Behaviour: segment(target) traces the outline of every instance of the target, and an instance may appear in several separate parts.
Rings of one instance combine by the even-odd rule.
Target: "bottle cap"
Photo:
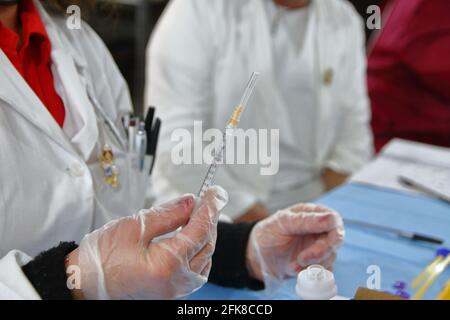
[[[400,290],[402,290],[406,289],[407,285],[406,282],[402,281],[398,280],[400,281],[396,281],[393,285],[393,288]]]
[[[409,299],[410,297],[409,293],[406,293],[408,292],[401,290],[397,290],[399,291],[396,291],[395,295],[399,296],[400,297],[405,299]]]
[[[296,289],[297,295],[301,298],[305,300],[329,300],[337,295],[337,288],[334,277],[333,273],[327,270],[323,266],[317,265],[310,265],[307,269],[300,272],[297,278],[297,284]]]
[[[445,258],[446,257],[450,254],[450,249],[443,247],[441,248],[439,248],[436,252],[436,256],[441,256]]]

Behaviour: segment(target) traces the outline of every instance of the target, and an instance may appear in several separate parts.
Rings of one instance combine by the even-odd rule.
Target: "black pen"
[[[148,109],[147,116],[146,114],[145,121],[145,130],[147,134],[147,141],[150,141],[151,139],[152,130],[153,126],[153,121],[155,112],[155,108],[154,106],[150,106]],[[151,147],[150,142],[147,146],[146,154],[149,155],[151,155]]]
[[[161,125],[161,120],[160,118],[156,118],[155,123],[152,129],[150,137],[149,146],[149,153],[152,157],[152,161],[149,173],[150,174],[152,173],[156,157],[157,147]]]
[[[421,241],[436,244],[443,244],[444,240],[425,235],[413,232],[406,231],[390,227],[372,224],[366,222],[349,219],[344,219],[345,224],[353,225],[357,225],[363,227],[365,227],[382,231],[398,235],[399,237],[411,240],[417,241]]]
[[[445,202],[450,203],[450,199],[427,187],[423,185],[421,185],[412,180],[407,177],[401,176],[398,177],[399,182],[403,184],[403,185],[412,189],[418,191],[422,192],[428,196],[432,197]]]

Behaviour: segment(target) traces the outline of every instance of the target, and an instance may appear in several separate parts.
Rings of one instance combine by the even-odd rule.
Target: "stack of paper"
[[[383,149],[377,158],[360,171],[353,175],[351,181],[354,182],[390,188],[407,192],[422,193],[450,201],[450,149],[423,144],[400,139],[394,139]]]

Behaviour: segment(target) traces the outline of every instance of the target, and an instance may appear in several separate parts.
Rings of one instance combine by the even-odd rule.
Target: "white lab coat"
[[[83,23],[81,31],[67,29],[65,17],[50,16],[36,0],[35,2],[52,43],[52,69],[56,89],[63,101],[66,109],[66,118],[63,131],[45,107],[0,49],[0,298],[40,298],[19,268],[33,256],[56,245],[61,241],[80,241],[84,235],[114,218],[132,214],[145,206],[145,196],[149,180],[148,172],[141,173],[133,168],[132,158],[127,151],[125,131],[121,123],[121,115],[133,111],[127,85],[104,44],[89,26]],[[114,189],[105,182],[99,163],[100,148],[106,143],[112,147],[119,173],[119,188]]]
[[[210,128],[223,129],[232,109],[236,105],[252,71],[259,71],[262,75],[240,124],[242,128],[286,130],[283,124],[288,122],[290,116],[274,81],[270,20],[266,15],[263,0],[172,0],[159,24],[148,48],[146,103],[157,107],[163,123],[154,181],[158,186],[158,202],[181,193],[195,191],[201,183],[206,170],[206,165],[175,165],[171,158],[172,149],[177,142],[170,141],[173,130],[180,127],[193,131],[193,120],[203,120],[203,130]],[[308,120],[314,122],[315,130],[307,137],[296,137],[311,150],[307,157],[298,156],[298,161],[303,162],[314,178],[303,189],[296,202],[308,200],[324,191],[319,172],[326,167],[349,174],[361,167],[372,155],[372,138],[368,123],[370,115],[365,76],[366,66],[362,20],[350,4],[341,0],[312,0],[311,5],[315,6],[317,32],[315,43],[315,59],[317,118]],[[256,201],[267,201],[274,177],[260,175],[260,166],[250,165],[226,165],[219,169],[216,181],[229,192],[230,200],[224,211],[232,217],[240,215]]]

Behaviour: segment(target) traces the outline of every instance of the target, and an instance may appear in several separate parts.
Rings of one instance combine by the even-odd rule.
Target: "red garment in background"
[[[22,42],[19,48],[19,38],[17,34],[0,23],[0,47],[17,70],[36,94],[62,128],[65,118],[65,110],[64,105],[57,93],[54,87],[53,77],[50,66],[51,64],[51,45],[47,33],[36,8],[31,0],[22,0],[19,4],[19,17],[22,28]]]
[[[384,28],[379,34],[370,53],[368,63],[368,86],[373,112],[372,126],[375,138],[375,146],[377,151],[392,138],[396,137],[438,145],[450,147],[450,0],[394,0],[389,4],[390,8],[386,8],[386,13],[391,12]]]

